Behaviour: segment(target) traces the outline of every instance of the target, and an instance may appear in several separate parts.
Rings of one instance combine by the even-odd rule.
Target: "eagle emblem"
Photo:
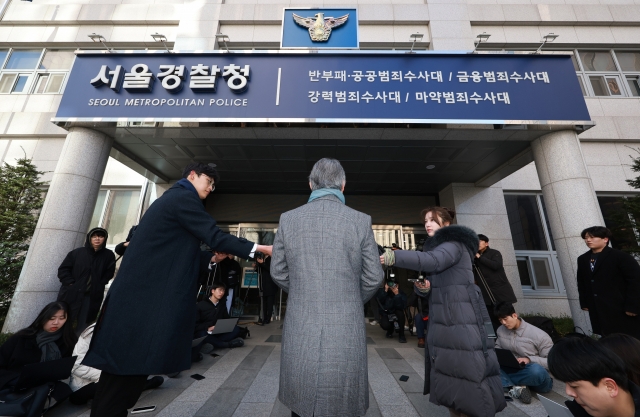
[[[337,18],[331,17],[324,17],[324,13],[315,13],[315,17],[304,17],[294,14],[293,17],[297,24],[308,29],[312,42],[324,42],[328,40],[333,29],[342,25],[347,21],[349,14]]]

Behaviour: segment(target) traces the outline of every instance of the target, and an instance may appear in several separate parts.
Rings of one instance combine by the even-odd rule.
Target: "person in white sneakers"
[[[522,369],[518,370],[502,367],[500,371],[503,388],[508,391],[512,397],[518,398],[527,405],[531,402],[531,390],[541,393],[546,393],[552,390],[553,381],[548,371],[547,357],[553,345],[552,339],[546,332],[526,322],[518,316],[512,304],[508,302],[499,302],[494,309],[494,313],[502,325],[497,329],[497,339],[495,347],[511,351],[520,363],[525,365]]]
[[[95,396],[96,391],[101,372],[100,370],[81,364],[89,348],[94,331],[95,323],[89,326],[81,333],[72,355],[77,357],[76,361],[73,367],[69,385],[73,392],[69,398],[70,402],[77,405],[85,404]],[[164,381],[163,377],[159,376],[155,376],[148,379],[144,388],[145,390],[159,387]],[[135,405],[131,403],[131,408]]]

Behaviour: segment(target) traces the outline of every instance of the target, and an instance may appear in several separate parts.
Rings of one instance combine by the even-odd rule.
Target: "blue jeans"
[[[414,322],[416,329],[416,336],[419,338],[425,338],[425,322],[422,317],[423,316],[419,313],[417,314],[416,314],[414,318]]]
[[[522,369],[512,373],[506,373],[501,367],[500,374],[503,387],[520,386],[526,386],[534,391],[542,393],[546,393],[551,391],[553,385],[553,381],[546,369],[540,365],[535,363],[529,363]]]

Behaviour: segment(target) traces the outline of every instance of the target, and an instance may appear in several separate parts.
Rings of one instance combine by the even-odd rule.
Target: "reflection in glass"
[[[517,195],[505,194],[505,200],[509,222],[515,250],[548,250],[538,207],[535,195]]]
[[[621,52],[617,51],[616,56],[621,67],[622,71],[640,71],[640,52]]]
[[[42,52],[41,48],[36,50],[13,50],[7,63],[4,69],[36,69],[36,68]]]
[[[593,77],[589,77],[593,91],[594,91],[595,96],[609,96],[609,93],[607,88],[604,82],[604,78],[602,77],[597,77],[591,76]]]
[[[621,250],[628,248],[637,248],[638,244],[632,224],[622,205],[623,197],[606,197],[598,196],[597,199],[605,222],[605,226],[614,232],[611,241],[612,247]]]
[[[616,71],[617,69],[612,58],[611,54],[607,51],[580,51],[580,55],[585,72],[586,71]]]
[[[17,79],[17,74],[5,73],[0,76],[0,93],[10,93],[15,83],[16,77]]]
[[[553,282],[551,278],[551,273],[549,265],[547,258],[531,258],[532,270],[533,268],[536,284],[536,289],[553,289],[554,287]]]
[[[8,50],[4,50],[0,49],[0,68],[2,68],[2,64],[3,64],[5,59],[8,54]]]
[[[631,91],[632,96],[640,96],[640,84],[639,79],[640,77],[628,77],[627,80],[628,83]]]
[[[45,90],[45,93],[59,93],[60,91],[61,86],[65,76],[65,74],[51,74]]]
[[[107,194],[107,190],[100,190],[98,196],[92,217],[89,227],[89,230],[93,228],[101,226],[100,222],[103,211],[106,198]]]
[[[41,64],[39,68],[46,70],[65,70],[70,69],[73,63],[75,56],[74,52],[70,50],[47,50]]]
[[[606,80],[611,95],[621,95],[621,93],[617,78],[615,77],[607,77]]]
[[[29,76],[25,74],[21,74],[17,76],[19,77],[18,78],[12,91],[13,92],[19,93],[24,92]]]
[[[546,225],[547,231],[552,248],[553,252],[554,251],[556,250],[554,241],[552,231],[550,226],[549,217],[547,213],[546,207],[543,195],[539,196]]]
[[[532,285],[528,265],[526,258],[522,259],[523,258],[517,258],[517,265],[519,273],[521,285],[523,286],[527,286],[531,287]]]
[[[120,190],[118,191],[111,191],[111,195],[109,201],[103,227],[108,230],[108,237],[107,244],[116,244],[125,241],[129,230],[135,223],[137,219],[138,208],[140,195],[140,191],[126,190]]]

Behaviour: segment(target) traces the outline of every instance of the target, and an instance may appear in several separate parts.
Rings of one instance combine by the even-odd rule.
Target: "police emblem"
[[[308,29],[312,42],[324,42],[328,40],[333,29],[342,25],[347,21],[349,14],[337,18],[331,17],[324,17],[324,13],[320,12],[315,14],[314,17],[309,17],[305,18],[294,13],[293,18],[297,24]]]

